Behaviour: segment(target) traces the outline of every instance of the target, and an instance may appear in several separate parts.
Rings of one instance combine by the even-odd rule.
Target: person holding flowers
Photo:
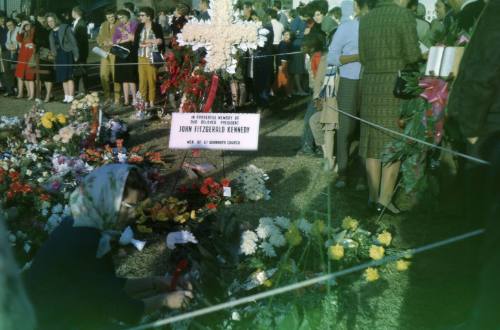
[[[144,312],[151,312],[164,307],[175,309],[181,308],[193,297],[190,290],[181,290],[171,291],[171,281],[163,277],[153,277],[137,279],[124,279],[116,276],[111,254],[113,237],[127,227],[135,216],[134,207],[147,197],[147,185],[136,168],[129,165],[113,164],[101,167],[88,175],[70,197],[72,219],[67,218],[54,230],[35,256],[31,267],[26,274],[26,283],[29,295],[35,308],[39,329],[82,329],[110,329],[117,328],[117,321],[133,324],[139,321]]]

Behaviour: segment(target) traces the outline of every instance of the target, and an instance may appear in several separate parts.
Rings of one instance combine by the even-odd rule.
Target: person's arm
[[[462,60],[459,73],[453,85],[449,101],[448,110],[451,115],[457,118],[462,132],[471,143],[476,142],[482,131],[489,112],[494,102],[498,102],[498,93],[500,86],[500,47],[498,41],[500,37],[500,22],[497,18],[497,14],[500,10],[500,3],[490,2],[480,19]]]
[[[339,62],[343,65],[356,62],[359,62],[359,54],[356,54],[352,55],[343,55],[339,57]]]
[[[106,41],[104,37],[105,27],[105,23],[103,23],[100,27],[98,35],[96,39],[98,46],[101,47],[108,46],[105,44],[105,40]]]
[[[74,61],[77,62],[78,61],[80,57],[80,53],[77,41],[73,32],[69,26],[66,26],[65,32],[66,36],[69,40],[69,42],[71,45],[71,50],[72,52],[74,57]]]

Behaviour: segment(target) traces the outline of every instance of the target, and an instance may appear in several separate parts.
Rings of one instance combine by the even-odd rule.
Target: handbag
[[[45,62],[49,62],[53,63],[54,61],[54,59],[52,58],[50,58],[50,49],[43,47],[42,46],[39,50],[39,58],[40,60]]]
[[[418,65],[414,64],[411,64],[406,66],[404,70],[399,70],[398,73],[393,91],[393,95],[397,98],[406,100],[414,98],[417,96],[412,92],[408,90],[408,78],[419,73]]]
[[[152,64],[157,67],[159,67],[163,66],[166,62],[162,53],[158,51],[154,51],[151,53],[150,60],[151,64]]]
[[[129,56],[131,52],[130,49],[127,48],[116,44],[111,47],[110,52],[112,54],[123,60],[127,59]]]

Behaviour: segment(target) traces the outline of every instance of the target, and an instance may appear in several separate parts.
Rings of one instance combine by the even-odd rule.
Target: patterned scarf
[[[79,187],[72,194],[70,198],[70,205],[74,221],[74,227],[88,227],[95,228],[101,231],[101,237],[96,255],[98,259],[103,256],[111,250],[110,242],[112,235],[116,233],[116,225],[126,183],[129,173],[134,167],[129,165],[117,164],[111,164],[99,168],[88,175]]]

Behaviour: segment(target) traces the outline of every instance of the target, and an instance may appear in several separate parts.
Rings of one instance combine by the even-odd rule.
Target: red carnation
[[[209,186],[214,184],[214,182],[213,178],[209,177],[210,178],[206,178],[204,181],[204,184],[206,185],[210,185]]]

